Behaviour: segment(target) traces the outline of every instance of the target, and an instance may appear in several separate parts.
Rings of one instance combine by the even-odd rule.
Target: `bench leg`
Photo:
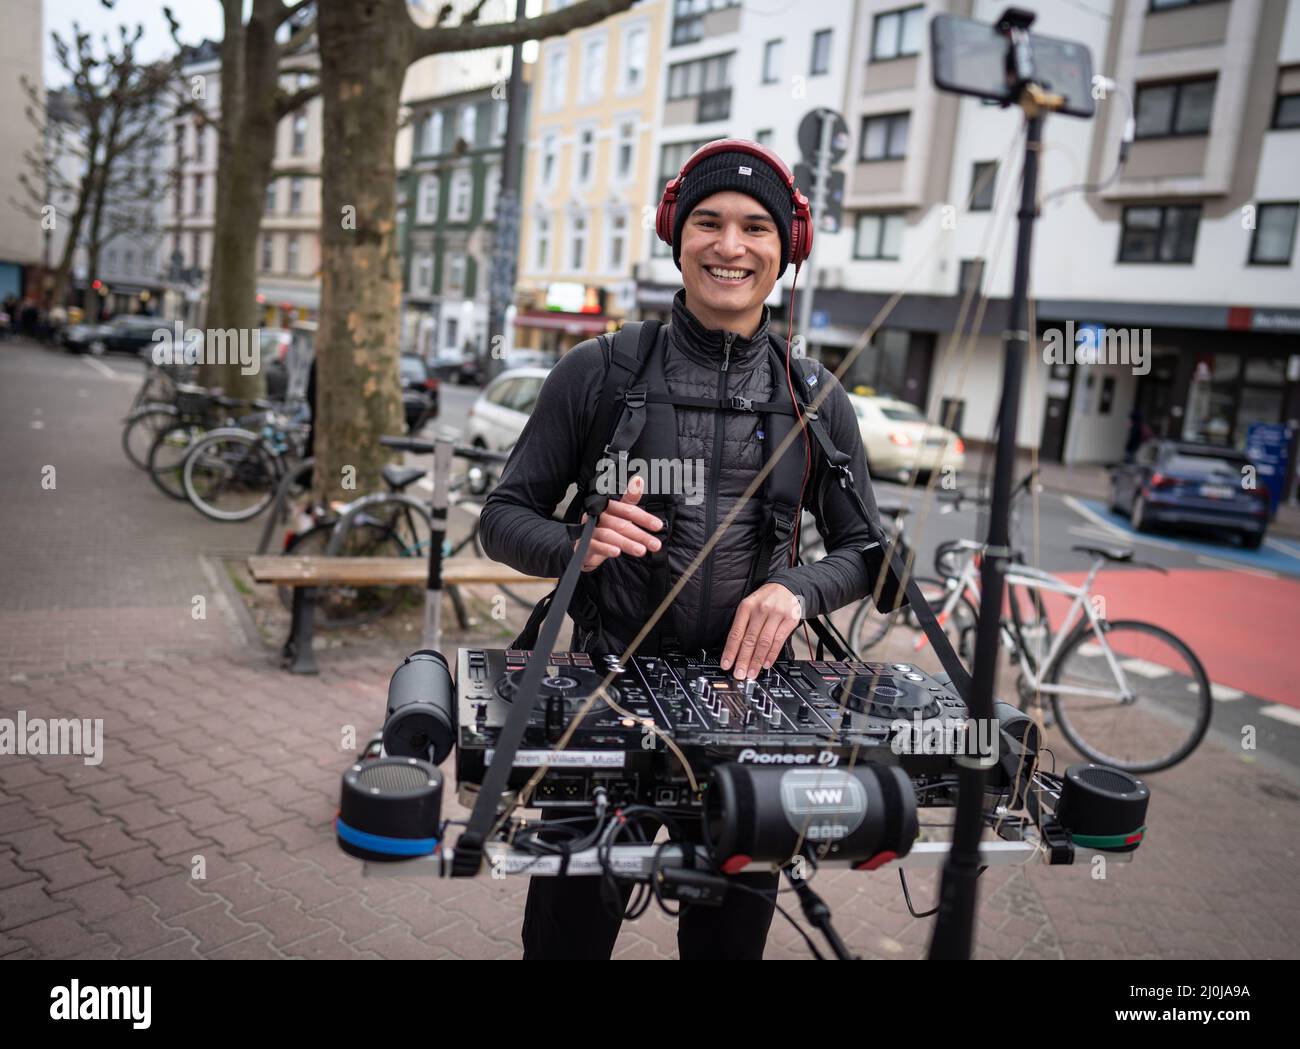
[[[308,587],[294,587],[291,632],[281,652],[290,672],[296,674],[319,674],[319,669],[313,653],[315,589]]]

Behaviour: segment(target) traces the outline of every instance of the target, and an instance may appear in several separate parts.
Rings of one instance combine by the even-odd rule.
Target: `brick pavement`
[[[332,829],[340,773],[351,757],[341,746],[345,726],[354,726],[361,743],[377,725],[398,649],[322,651],[319,678],[296,678],[280,671],[271,651],[238,643],[219,611],[200,622],[190,618],[190,595],[212,591],[194,551],[238,546],[241,534],[197,519],[187,507],[164,502],[107,441],[79,446],[90,461],[67,472],[87,487],[61,515],[48,514],[38,487],[16,475],[49,457],[26,430],[11,385],[0,397],[0,428],[13,455],[0,462],[0,481],[12,493],[0,522],[6,588],[0,588],[0,716],[104,718],[103,764],[88,767],[77,757],[0,757],[0,958],[516,957],[526,882],[371,876],[335,846]],[[992,958],[1300,957],[1300,852],[1295,844],[1300,792],[1294,777],[1209,740],[1183,767],[1152,777],[1151,832],[1132,865],[1112,864],[1102,880],[1083,869],[990,869],[981,880],[977,955]],[[932,922],[908,916],[894,872],[827,872],[817,881],[852,949],[872,958],[917,958],[924,953]],[[41,527],[52,551],[94,540],[94,505],[125,528],[111,540],[112,554],[86,561],[87,584],[56,558],[41,572],[22,561]],[[675,924],[653,912],[622,930],[616,958],[674,958]],[[806,951],[793,929],[776,919],[767,952],[769,958],[802,958]],[[922,872],[908,877],[917,907],[932,906],[937,875]],[[96,424],[106,428],[129,386],[94,390],[108,402]],[[47,421],[75,388],[40,387]]]

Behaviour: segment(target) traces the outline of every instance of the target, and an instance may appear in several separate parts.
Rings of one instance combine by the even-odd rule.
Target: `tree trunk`
[[[242,23],[242,5],[235,0],[227,0],[221,71],[221,117],[218,136],[219,159],[215,195],[214,233],[205,324],[207,328],[255,329],[259,324],[256,259],[261,216],[264,210],[266,188],[272,166],[278,119],[275,108],[279,61],[275,39],[276,26],[270,5],[256,3],[246,25]],[[230,396],[253,398],[263,395],[264,379],[261,371],[244,375],[237,360],[223,365],[205,364],[200,374],[203,384],[222,388]]]
[[[315,434],[315,498],[350,498],[381,485],[380,467],[392,457],[376,440],[377,435],[404,433],[398,370],[398,329],[401,283],[395,236],[396,194],[395,148],[401,87],[409,61],[410,25],[401,0],[334,0],[319,5],[318,24],[323,105],[321,310],[316,342],[319,426]]]

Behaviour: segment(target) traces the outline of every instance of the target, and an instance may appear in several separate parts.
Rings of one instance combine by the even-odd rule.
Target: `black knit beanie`
[[[673,259],[681,271],[680,255],[681,233],[689,213],[704,199],[718,192],[737,191],[753,197],[768,211],[778,229],[782,247],[780,268],[777,275],[779,279],[787,267],[790,255],[793,212],[792,192],[782,175],[763,159],[750,154],[738,152],[724,152],[707,157],[701,161],[686,175],[677,197],[672,230]]]

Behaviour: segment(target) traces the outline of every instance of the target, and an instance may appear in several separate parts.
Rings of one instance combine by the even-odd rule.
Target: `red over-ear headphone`
[[[726,152],[738,152],[748,154],[764,161],[782,176],[791,192],[794,213],[791,225],[789,262],[798,268],[810,255],[813,239],[813,226],[809,201],[794,185],[794,177],[785,163],[775,152],[756,142],[740,139],[723,139],[708,143],[696,150],[683,165],[678,175],[667,184],[656,212],[656,233],[661,240],[671,246],[674,226],[677,196],[686,177],[697,164],[708,156]]]

